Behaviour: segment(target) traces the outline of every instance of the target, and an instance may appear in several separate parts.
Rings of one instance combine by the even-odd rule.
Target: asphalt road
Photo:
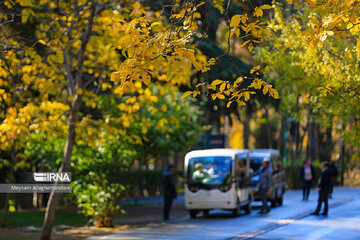
[[[119,232],[108,235],[90,237],[88,240],[130,240],[153,239],[205,239],[203,240],[222,239],[289,239],[360,239],[360,188],[336,188],[334,192],[334,198],[329,200],[330,208],[328,217],[312,216],[308,215],[315,209],[317,201],[317,192],[312,190],[309,201],[301,201],[301,191],[286,191],[283,206],[272,209],[270,213],[263,216],[258,214],[259,209],[255,207],[250,215],[241,215],[235,218],[231,216],[230,212],[218,210],[210,212],[209,216],[200,216],[195,219],[191,219],[187,216],[167,222],[159,222],[148,224],[142,227]]]

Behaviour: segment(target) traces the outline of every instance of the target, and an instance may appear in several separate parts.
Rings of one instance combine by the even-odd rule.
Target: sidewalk
[[[114,221],[114,224],[143,225],[152,222],[158,222],[163,221],[163,196],[154,196],[152,197],[141,198],[133,199],[129,199],[121,201],[122,208],[126,213],[123,215],[117,215]],[[187,215],[188,213],[184,206],[184,194],[179,194],[177,198],[174,200],[170,215],[170,219],[178,219]]]
[[[133,198],[120,201],[120,204],[125,205],[134,205],[139,204],[137,205],[155,204],[162,204],[163,202],[163,196],[151,196],[149,197]],[[175,198],[174,203],[184,203],[184,194],[178,194],[176,200]]]

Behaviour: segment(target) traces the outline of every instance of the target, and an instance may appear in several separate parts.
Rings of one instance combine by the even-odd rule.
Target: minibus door
[[[237,165],[236,177],[238,188],[238,196],[240,201],[243,202],[247,200],[248,200],[249,193],[248,186],[248,163],[247,165],[248,158],[244,158],[246,159],[239,157],[241,158],[237,158]]]

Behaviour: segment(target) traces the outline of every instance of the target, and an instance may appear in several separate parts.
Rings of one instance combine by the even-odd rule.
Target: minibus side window
[[[244,188],[248,186],[248,180],[246,176],[246,159],[238,159],[237,163],[236,174],[236,178],[238,182],[239,188]]]

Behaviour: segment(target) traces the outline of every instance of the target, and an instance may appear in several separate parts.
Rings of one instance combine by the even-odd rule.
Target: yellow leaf
[[[293,0],[285,0],[289,3],[287,4],[293,4]]]
[[[197,6],[196,4],[196,8],[197,8],[202,5],[206,3],[204,2],[199,3]]]
[[[248,47],[248,49],[251,53],[253,50],[253,44],[251,42]]]
[[[146,88],[144,92],[145,96],[151,96],[151,92],[148,88],[147,89]]]
[[[24,24],[27,22],[29,16],[28,13],[27,9],[26,8],[22,10],[21,15],[21,23]]]
[[[201,93],[197,91],[194,91],[193,93],[193,97],[195,97]]]
[[[84,94],[83,93],[83,89],[79,88],[75,91],[80,95]]]
[[[272,88],[271,89],[270,87],[269,92],[274,99],[278,99],[279,97],[279,95],[276,89]]]
[[[161,23],[157,21],[157,22],[152,23],[151,26],[151,27],[155,27],[161,25]]]
[[[43,40],[38,40],[38,42],[44,45],[46,45],[46,42]]]
[[[182,98],[185,98],[191,95],[192,94],[194,93],[192,91],[189,91],[185,92],[182,96]]]
[[[221,84],[220,89],[221,92],[225,90],[226,84],[225,82]]]
[[[313,6],[315,6],[316,2],[316,0],[305,0],[308,4],[308,5],[312,7]]]
[[[268,92],[269,88],[265,86],[263,89],[263,93],[264,95]]]
[[[259,64],[258,66],[254,66],[250,71],[250,74],[252,74],[260,69],[260,68]]]
[[[263,16],[263,9],[262,11],[261,7],[255,7],[254,13],[252,14],[256,17],[260,17]]]
[[[135,82],[135,84],[134,84],[136,88],[141,88],[142,86],[141,82]]]
[[[151,81],[151,77],[150,76],[146,74],[147,75],[142,75],[142,79],[143,83],[147,86],[149,85]]]
[[[232,103],[233,103],[233,101],[229,101],[227,104],[227,108],[229,108]]]
[[[241,106],[245,106],[246,104],[246,103],[242,101],[238,101],[238,104]]]
[[[117,79],[118,73],[116,72],[112,72],[110,78],[111,81],[115,81],[119,79]]]
[[[265,4],[260,6],[262,10],[263,9],[271,9],[272,7],[272,6],[268,4]]]
[[[240,47],[243,47],[251,41],[252,40],[248,40],[246,41],[240,45],[242,46]]]
[[[243,94],[245,101],[248,101],[250,99],[250,95],[249,92],[243,92]]]
[[[213,86],[219,85],[220,84],[224,82],[221,80],[215,80],[210,84]]]
[[[241,77],[238,77],[235,81],[235,83],[241,83],[243,81],[243,77],[239,76]]]
[[[231,33],[234,34],[238,37],[240,36],[240,29],[238,28],[236,29]]]
[[[136,10],[140,9],[141,5],[139,2],[135,2],[134,7],[134,9],[138,9]]]
[[[167,111],[167,107],[164,103],[161,107],[161,111],[166,112]]]
[[[221,94],[217,96],[219,99],[225,99],[225,96]]]
[[[239,15],[234,15],[231,19],[230,23],[230,27],[233,28],[237,27],[240,23],[241,19],[241,16]]]

